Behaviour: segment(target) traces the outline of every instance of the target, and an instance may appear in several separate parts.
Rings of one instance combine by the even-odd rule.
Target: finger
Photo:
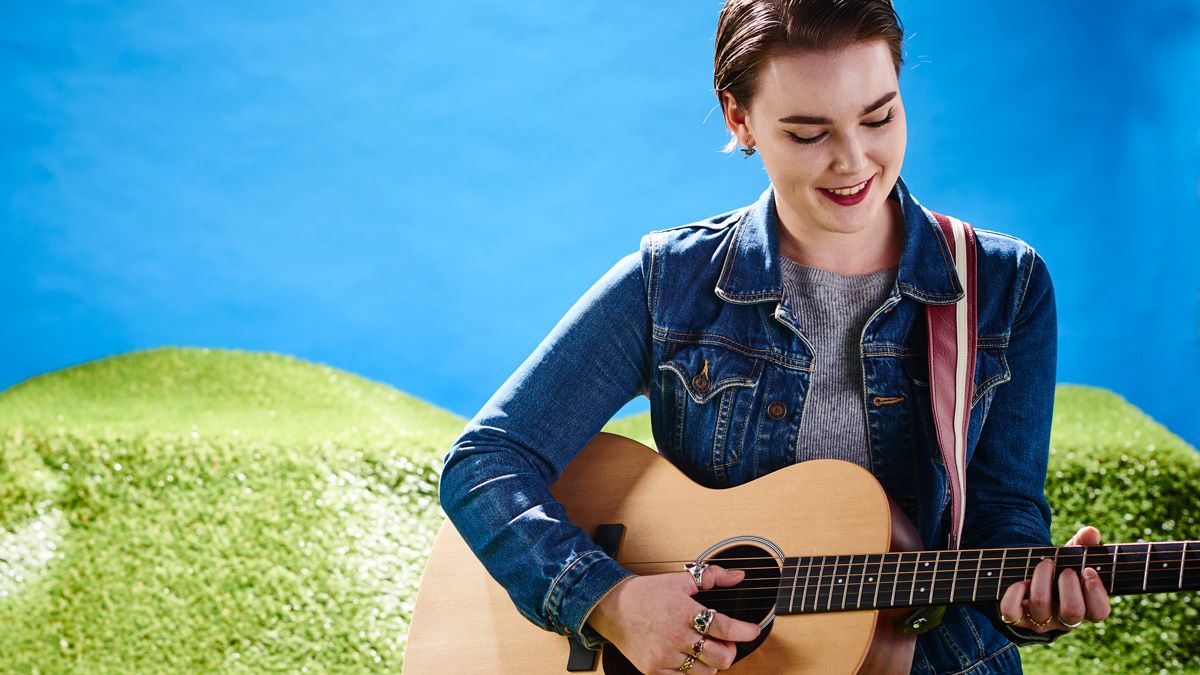
[[[741,582],[745,577],[745,571],[739,569],[731,570],[715,565],[709,565],[705,570],[702,576],[703,590],[709,590],[717,586],[725,587],[734,585]]]
[[[1071,539],[1066,546],[1098,546],[1101,542],[1101,534],[1098,529],[1090,525],[1086,525],[1079,530]]]
[[[718,671],[714,668],[697,660],[689,670],[689,674],[709,675],[713,675]],[[676,675],[679,671],[679,667],[684,661],[687,655],[680,655],[679,664],[657,668],[652,671],[655,675]]]
[[[1086,606],[1085,616],[1089,621],[1096,622],[1102,621],[1108,617],[1111,610],[1108,593],[1095,569],[1085,568],[1083,581]]]
[[[736,647],[733,643],[710,637],[703,644],[699,660],[719,670],[727,669],[731,666],[736,655]]]
[[[1046,558],[1037,565],[1030,583],[1027,611],[1031,618],[1037,622],[1044,622],[1052,618],[1053,608],[1052,582],[1054,575],[1054,563],[1052,558]],[[1040,633],[1050,628],[1046,626],[1036,626],[1032,627]]]
[[[1075,570],[1067,568],[1058,576],[1058,591],[1059,595],[1058,616],[1060,624],[1076,624],[1084,618],[1086,607],[1081,580]]]
[[[757,624],[734,619],[723,614],[715,613],[708,635],[721,640],[736,642],[743,642],[752,640],[758,637],[760,630]]]
[[[1020,581],[1009,586],[1002,597],[1000,606],[1001,616],[1006,620],[1020,622],[1024,617],[1023,602],[1028,592],[1029,581]]]

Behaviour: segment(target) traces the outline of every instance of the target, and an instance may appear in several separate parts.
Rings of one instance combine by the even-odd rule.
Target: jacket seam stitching
[[[984,658],[972,664],[964,670],[957,671],[952,675],[969,675],[970,672],[992,661],[1009,650],[1017,648],[1016,643],[1010,643]]]
[[[705,344],[725,347],[733,350],[748,357],[766,359],[788,368],[812,372],[812,362],[808,360],[794,359],[762,350],[753,349],[722,335],[707,333],[696,333],[672,330],[655,324],[653,328],[653,338],[661,342],[672,342],[686,345]],[[675,335],[687,337],[672,337]]]

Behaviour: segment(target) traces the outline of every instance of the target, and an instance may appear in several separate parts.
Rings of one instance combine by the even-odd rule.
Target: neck
[[[1069,568],[1081,575],[1084,567],[1094,568],[1110,595],[1121,595],[1200,590],[1200,541],[1178,541],[1079,547],[1045,547],[935,551],[786,558],[777,599],[779,614],[936,605],[999,600],[1009,585],[1031,578],[1036,565],[1047,557],[1055,560],[1056,573]]]
[[[797,224],[799,219],[784,214],[785,206],[777,203],[781,221],[779,234],[781,255],[806,266],[846,275],[866,274],[897,265],[903,249],[903,221],[899,203],[890,199],[885,200],[884,217],[877,225],[858,232],[844,233],[807,228]]]

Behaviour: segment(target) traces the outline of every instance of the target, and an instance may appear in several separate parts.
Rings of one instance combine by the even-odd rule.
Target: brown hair
[[[723,110],[722,92],[729,91],[741,107],[747,108],[754,96],[759,68],[774,53],[790,50],[824,50],[837,49],[861,42],[878,39],[884,40],[890,49],[898,77],[902,64],[903,25],[889,0],[727,0],[720,13],[715,40],[714,63],[714,91]],[[723,150],[728,153],[736,148],[738,139],[734,135]]]

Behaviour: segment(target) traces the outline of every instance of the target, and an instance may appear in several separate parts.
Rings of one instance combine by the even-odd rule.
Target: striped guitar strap
[[[976,242],[973,230],[970,225],[955,218],[931,212],[940,227],[949,247],[958,279],[965,292],[960,300],[952,304],[926,304],[928,332],[930,389],[935,429],[950,487],[951,501],[951,524],[948,545],[951,550],[960,546],[966,502],[965,491],[965,459],[970,405],[973,394],[977,335]]]

